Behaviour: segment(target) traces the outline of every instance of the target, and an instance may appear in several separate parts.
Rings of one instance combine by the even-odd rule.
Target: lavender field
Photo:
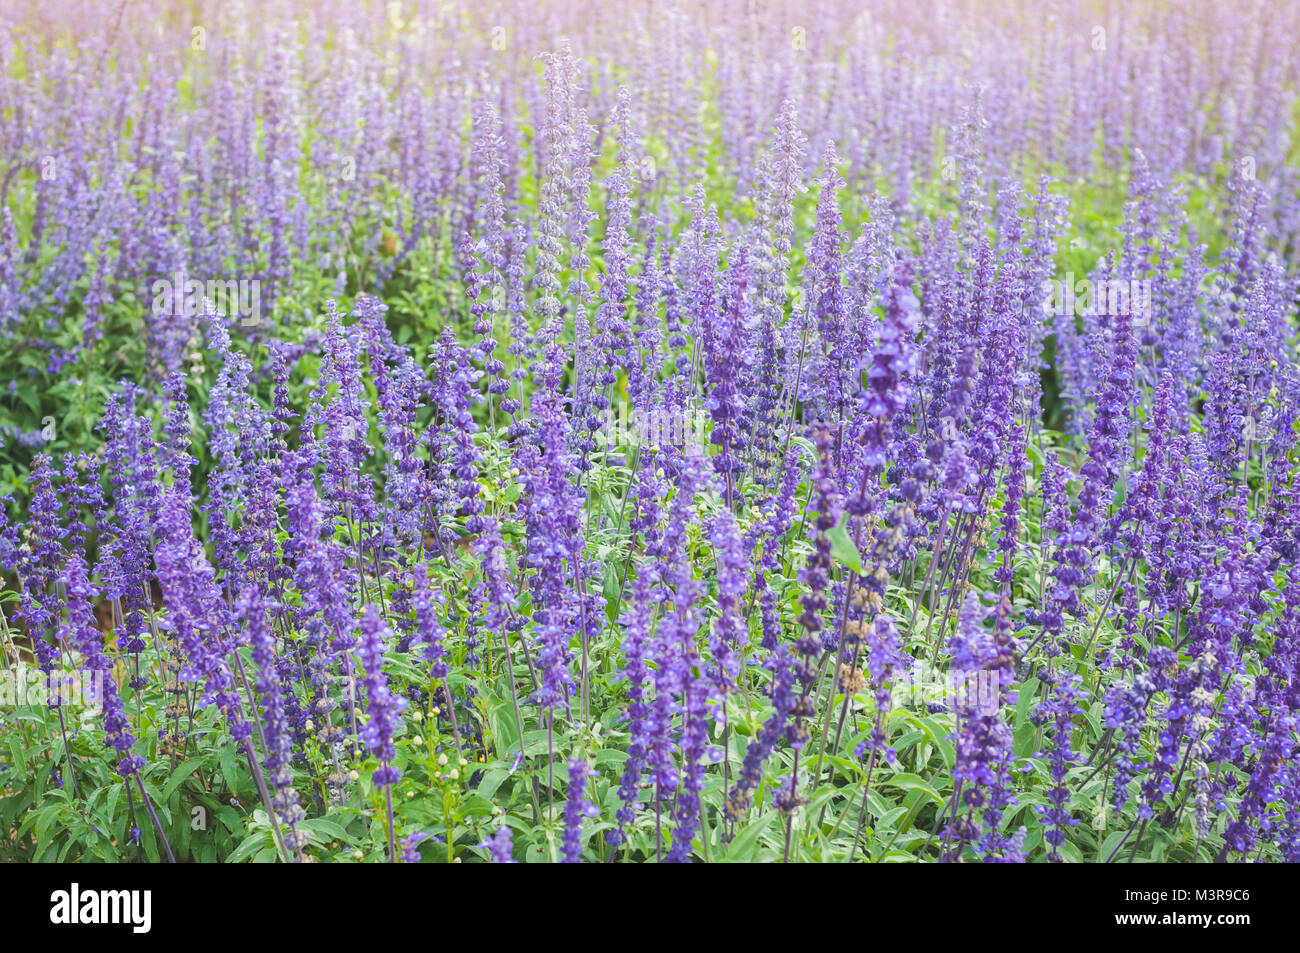
[[[1300,861],[1300,2],[966,0],[394,0],[11,1],[0,10],[0,862],[959,862],[1100,863]]]

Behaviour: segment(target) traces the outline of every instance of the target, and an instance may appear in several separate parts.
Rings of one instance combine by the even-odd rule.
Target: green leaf
[[[945,804],[945,799],[926,781],[916,774],[897,774],[883,781],[881,786],[893,786],[910,792],[916,791],[933,800],[935,804],[941,807]]]
[[[27,776],[27,765],[24,752],[22,746],[21,740],[16,733],[11,733],[8,739],[8,747],[19,769],[23,776]]]
[[[259,830],[247,836],[243,842],[231,852],[226,859],[228,863],[240,863],[251,856],[260,849],[264,849],[272,839],[269,831]]]
[[[862,574],[862,567],[861,556],[856,545],[847,533],[846,518],[842,520],[827,533],[832,549],[832,555],[836,561],[858,574]]]
[[[162,794],[162,801],[168,801],[176,790],[193,771],[204,763],[206,759],[202,758],[194,758],[185,762],[174,771],[164,788]]]
[[[918,715],[917,719],[925,728],[928,735],[940,753],[947,768],[951,770],[955,762],[955,752],[948,733],[934,718],[924,715]]]
[[[482,796],[490,799],[501,785],[510,775],[510,771],[500,768],[495,768],[485,771],[476,790]]]
[[[1035,701],[1040,682],[1037,678],[1029,678],[1020,686],[1016,714],[1016,727],[1014,739],[1016,755],[1022,757],[1032,755],[1034,746],[1033,742],[1036,732],[1035,727],[1029,719],[1030,710]]]
[[[615,561],[611,560],[605,564],[603,584],[603,594],[606,600],[606,614],[611,623],[616,621],[620,609],[619,596],[621,586],[619,572]]]
[[[732,840],[728,846],[724,856],[718,859],[728,862],[746,862],[752,859],[752,854],[758,842],[758,838],[770,824],[770,817],[760,816],[742,829]]]
[[[326,840],[342,840],[352,842],[351,837],[344,826],[336,820],[326,817],[308,819],[298,822],[297,827],[305,830],[310,834],[319,834]]]
[[[222,774],[228,785],[232,795],[238,796],[238,779],[236,771],[236,753],[233,744],[226,744],[221,747],[219,754],[219,760]]]
[[[17,393],[18,398],[36,415],[40,415],[41,405],[35,386],[31,384],[24,384],[18,388]]]

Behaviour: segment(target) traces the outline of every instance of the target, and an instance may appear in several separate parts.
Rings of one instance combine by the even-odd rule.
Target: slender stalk
[[[394,813],[392,801],[392,785],[388,783],[385,787],[385,793],[387,824],[387,834],[389,850],[389,863],[396,863],[396,854],[394,820]],[[450,858],[452,847],[451,829],[449,825],[448,834],[448,849]],[[384,767],[387,768],[388,764],[384,761]]]
[[[56,707],[58,711],[59,720],[68,772],[68,779],[71,786],[71,795],[74,800],[78,799],[77,787],[74,767],[71,755],[61,697]]]
[[[137,770],[134,775],[145,806],[159,838],[162,843],[170,863],[175,865],[176,861],[169,843],[155,812],[154,808],[144,786],[143,781]]]
[[[869,757],[867,771],[865,776],[857,826],[854,836],[849,857],[849,862],[853,861],[865,827],[869,791],[873,772],[877,757],[877,749],[873,746]],[[883,720],[883,713],[877,711],[876,722],[876,731],[879,731]]]
[[[278,818],[268,792],[260,765],[250,741],[246,739],[244,743],[244,747],[256,785],[270,824],[279,854],[284,862],[289,863],[289,856],[279,826]]]

